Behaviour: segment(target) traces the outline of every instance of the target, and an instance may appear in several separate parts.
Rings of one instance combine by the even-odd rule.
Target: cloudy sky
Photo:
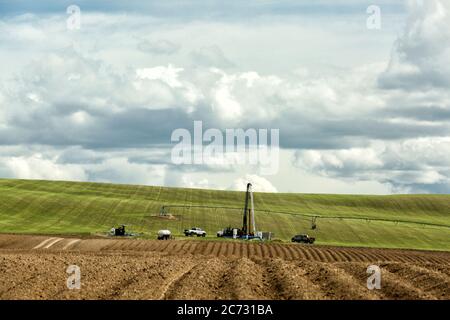
[[[323,0],[311,2],[295,0],[205,1],[64,1],[0,0],[0,177],[90,181],[206,188],[241,189],[251,180],[259,191],[380,194],[399,193],[450,193],[450,2],[446,0],[408,1]],[[203,129],[214,128],[224,132],[227,128],[280,129],[278,169],[274,174],[262,174],[258,165],[173,164],[171,153],[175,144],[170,140],[174,130],[184,128],[192,132],[194,121],[203,121]],[[380,28],[367,28],[372,11],[366,9],[373,4],[381,9]],[[66,13],[70,4],[80,7],[80,29],[76,27],[73,13]]]

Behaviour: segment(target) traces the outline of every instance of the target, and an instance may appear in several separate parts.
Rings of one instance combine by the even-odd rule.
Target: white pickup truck
[[[194,227],[193,228],[184,230],[184,234],[187,236],[192,236],[196,235],[198,237],[204,237],[206,236],[206,232],[200,228]]]

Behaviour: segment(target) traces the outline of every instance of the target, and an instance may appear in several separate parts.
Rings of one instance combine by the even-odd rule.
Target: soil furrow
[[[354,277],[343,269],[332,263],[328,263],[324,262],[320,263],[313,263],[309,261],[302,261],[299,265],[307,271],[306,274],[310,281],[319,287],[325,299],[373,299],[375,298],[374,294],[370,291]]]
[[[67,237],[44,250],[31,249],[51,236],[0,235],[0,299],[7,299],[395,299],[450,299],[450,253],[429,251],[390,249],[350,248],[312,245],[229,241],[211,241],[200,239],[189,239],[165,241],[128,239],[84,238],[63,250],[74,238]],[[367,285],[367,267],[373,264],[381,267],[381,289],[368,290]],[[81,274],[81,289],[68,289],[65,283],[70,275],[66,272],[68,265],[79,265]]]

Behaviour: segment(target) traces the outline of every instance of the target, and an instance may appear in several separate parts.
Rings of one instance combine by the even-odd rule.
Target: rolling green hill
[[[244,192],[142,186],[77,182],[0,179],[0,232],[6,233],[86,234],[105,233],[114,225],[127,224],[132,231],[143,233],[145,237],[154,237],[158,229],[168,228],[176,235],[181,235],[184,229],[195,226],[204,228],[212,238],[217,231],[228,226],[240,227]],[[254,193],[257,229],[265,231],[272,231],[276,238],[288,241],[296,233],[307,233],[316,237],[318,244],[445,250],[450,252],[450,195],[396,195],[388,196]],[[167,206],[167,210],[174,219],[158,217],[162,205]],[[311,230],[311,216],[317,216],[317,230]]]

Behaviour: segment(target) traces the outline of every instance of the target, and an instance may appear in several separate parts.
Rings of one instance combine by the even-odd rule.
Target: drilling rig
[[[244,238],[251,238],[255,236],[256,234],[256,230],[254,210],[253,194],[252,189],[252,184],[248,182],[247,187],[245,199],[245,203],[243,215],[243,219],[242,236]]]
[[[229,227],[225,229],[218,232],[216,236],[220,237],[248,239],[259,238],[257,234],[256,229],[254,209],[254,204],[253,197],[252,184],[248,183],[245,197],[245,201],[243,215],[243,221],[242,228],[240,229]]]

